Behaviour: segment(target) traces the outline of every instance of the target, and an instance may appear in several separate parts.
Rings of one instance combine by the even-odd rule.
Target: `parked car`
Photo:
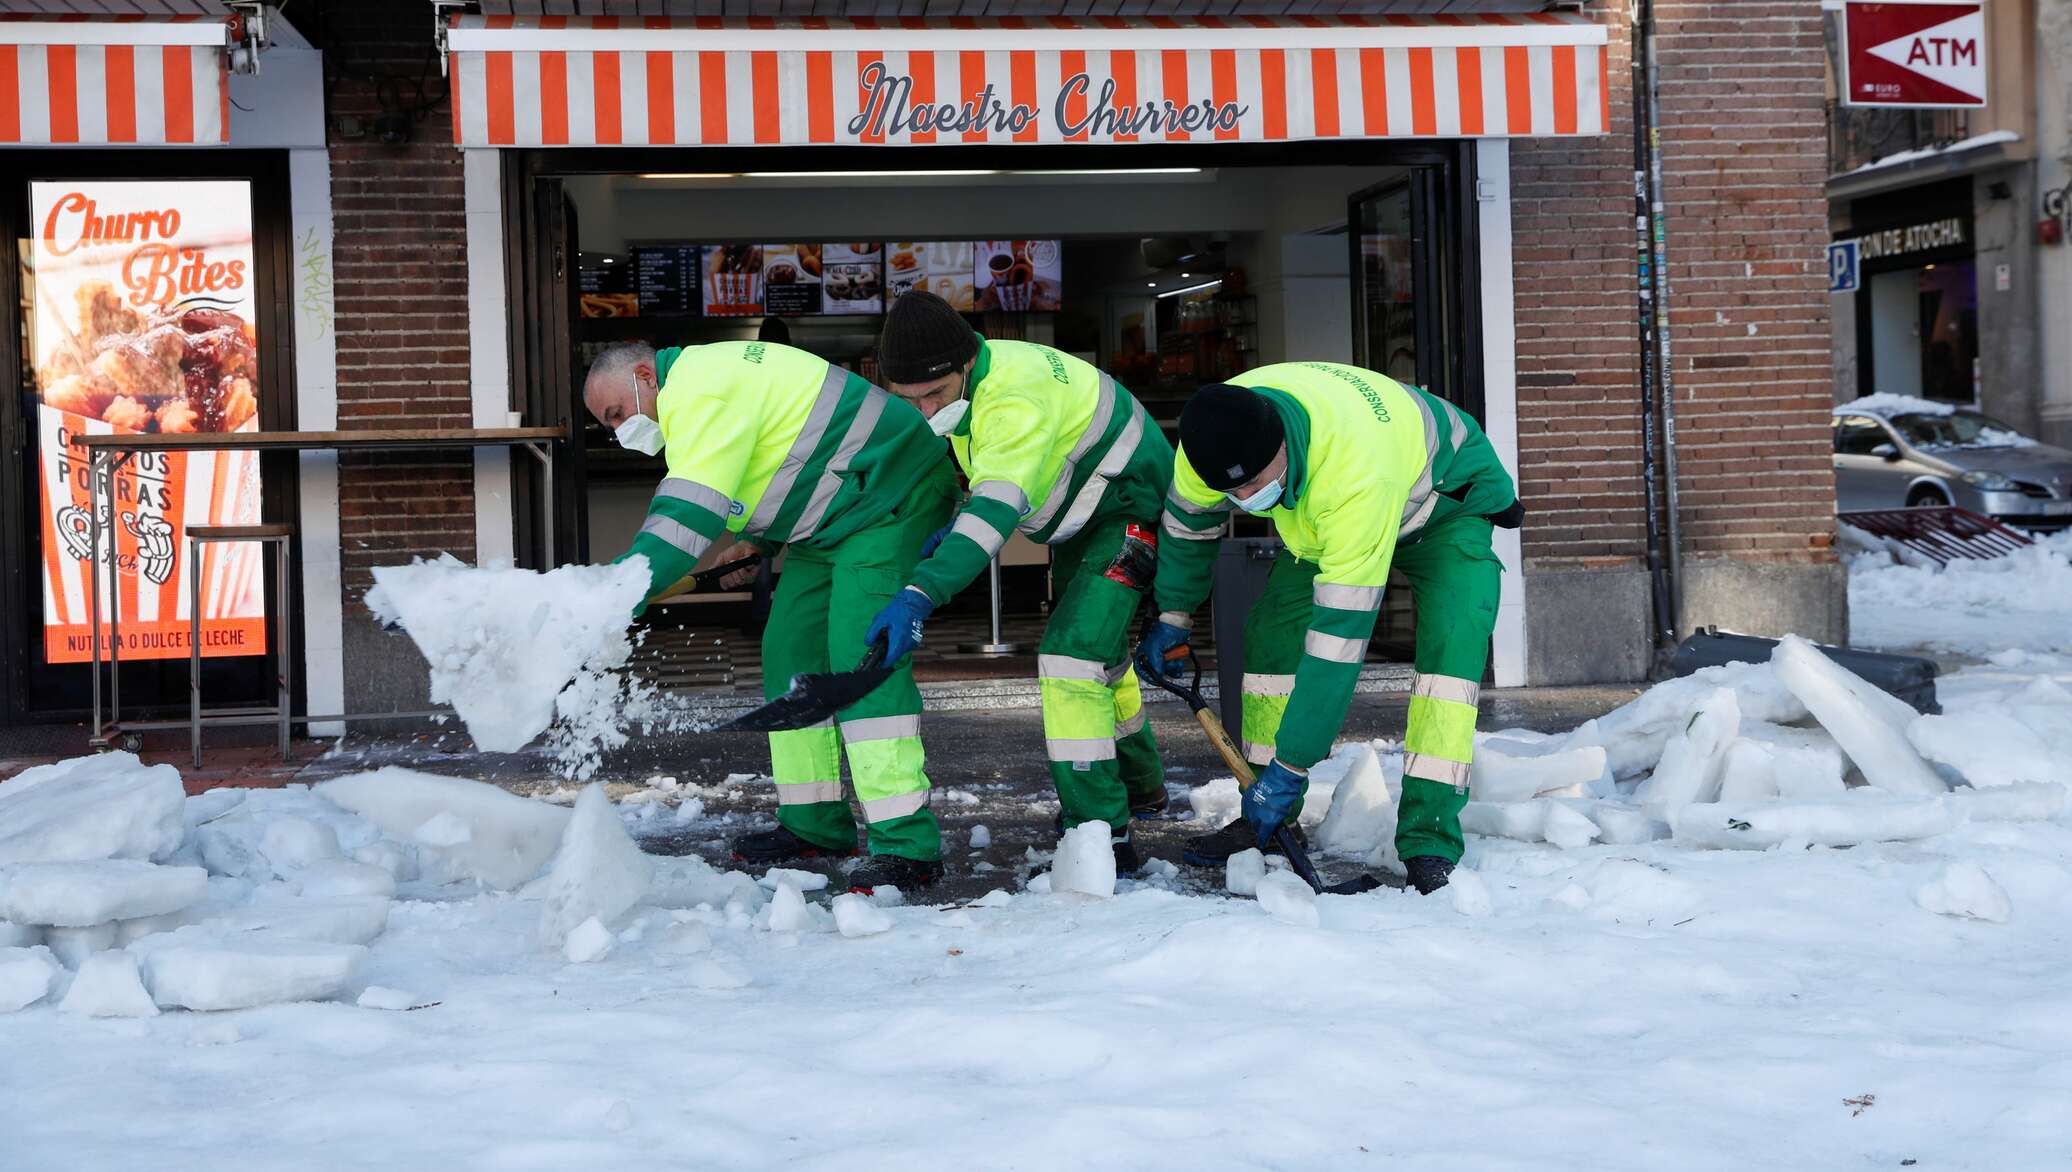
[[[2054,529],[2072,525],[2072,451],[2041,443],[1973,409],[1890,394],[1878,393],[1833,409],[1833,454],[1838,512],[1955,505],[2027,529]]]

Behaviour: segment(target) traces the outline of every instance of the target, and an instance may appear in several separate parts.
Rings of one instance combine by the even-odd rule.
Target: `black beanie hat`
[[[882,382],[908,384],[927,382],[961,368],[977,354],[979,340],[965,320],[944,298],[917,288],[898,297],[891,306],[879,342],[879,374]]]
[[[1276,411],[1266,397],[1244,387],[1218,383],[1202,385],[1183,407],[1179,428],[1181,445],[1188,462],[1208,487],[1225,492],[1255,477],[1273,461],[1284,439],[1284,428]]]

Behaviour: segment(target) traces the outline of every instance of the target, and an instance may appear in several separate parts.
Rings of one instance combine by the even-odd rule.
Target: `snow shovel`
[[[797,730],[819,724],[858,701],[884,683],[896,669],[884,663],[887,646],[882,639],[872,644],[855,670],[847,672],[805,673],[795,675],[786,693],[712,730],[762,732]]]
[[[687,593],[696,594],[708,593],[719,589],[721,579],[738,571],[757,568],[763,560],[762,554],[752,554],[748,557],[716,566],[691,576],[692,589]]]
[[[1185,686],[1159,672],[1139,670],[1138,675],[1187,703],[1194,716],[1238,781],[1241,790],[1256,781],[1252,767],[1200,693],[1201,670],[1198,659],[1190,648],[1188,657],[1192,668],[1192,680]],[[1321,894],[1359,894],[1384,885],[1368,873],[1338,884],[1325,884],[1303,848],[1285,824],[1275,829],[1274,843],[1285,855],[1292,869],[1315,891]]]

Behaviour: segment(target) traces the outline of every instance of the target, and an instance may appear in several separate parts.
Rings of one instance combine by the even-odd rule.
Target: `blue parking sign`
[[[1855,239],[1830,243],[1827,250],[1830,294],[1853,292],[1860,288],[1860,242]]]

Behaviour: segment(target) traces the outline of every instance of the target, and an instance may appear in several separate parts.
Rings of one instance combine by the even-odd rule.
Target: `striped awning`
[[[228,142],[228,44],[231,25],[221,16],[109,17],[0,15],[0,145],[215,145]]]
[[[925,145],[1129,142],[1262,142],[1316,139],[1598,135],[1609,122],[1606,29],[1567,13],[1446,17],[1234,17],[1191,20],[1047,17],[936,21],[886,20],[458,16],[449,29],[455,136],[461,146],[724,145]]]

